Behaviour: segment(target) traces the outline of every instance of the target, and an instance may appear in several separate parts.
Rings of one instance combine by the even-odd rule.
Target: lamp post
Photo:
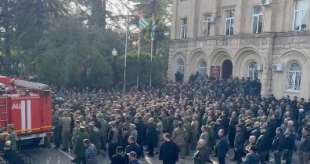
[[[129,16],[127,13],[126,26],[126,33],[125,48],[124,63],[124,67],[123,82],[123,93],[127,92],[126,91],[126,79],[127,63],[127,59],[128,47],[129,27]]]
[[[134,47],[137,47],[138,49],[137,64],[138,64],[137,67],[138,68],[136,74],[136,88],[139,89],[140,77],[140,56],[141,52],[140,41],[141,43],[140,39],[141,41],[140,36],[140,31],[138,35],[139,38],[137,42],[136,41],[132,43]]]
[[[112,52],[112,56],[113,60],[112,61],[113,63],[112,68],[114,72],[113,73],[113,84],[116,84],[116,78],[117,80],[116,75],[116,65],[115,67],[116,63],[116,57],[118,54],[117,50],[114,48],[113,48]]]
[[[116,49],[114,47],[112,51],[112,56],[115,57],[119,54],[118,53]]]

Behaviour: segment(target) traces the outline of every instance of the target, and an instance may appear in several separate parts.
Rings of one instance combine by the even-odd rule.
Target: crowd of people
[[[105,153],[111,164],[140,164],[144,156],[157,158],[165,164],[174,164],[178,161],[191,158],[194,164],[203,164],[212,162],[214,155],[220,164],[224,164],[229,150],[234,150],[230,160],[238,164],[254,164],[259,163],[264,164],[273,159],[275,164],[281,164],[282,160],[287,164],[291,164],[293,154],[297,154],[299,164],[310,164],[310,102],[300,98],[287,96],[277,100],[274,96],[264,97],[260,95],[261,85],[258,80],[238,79],[217,80],[204,77],[196,78],[185,84],[168,82],[161,86],[156,88],[139,90],[133,89],[124,94],[117,91],[110,91],[83,89],[61,90],[56,93],[53,118],[54,132],[54,143],[56,147],[73,153],[75,158],[72,162],[79,163],[96,164],[96,155]]]

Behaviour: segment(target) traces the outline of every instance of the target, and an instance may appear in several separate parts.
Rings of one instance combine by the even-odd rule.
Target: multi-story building
[[[252,79],[259,78],[262,84],[262,95],[274,94],[277,98],[286,95],[310,98],[310,15],[310,0],[173,0],[173,23],[171,33],[172,38],[170,48],[168,76],[171,80],[175,79],[175,73],[180,71],[184,76],[184,81],[188,80],[190,76],[198,72],[201,74],[206,74],[221,78],[236,77],[248,77]]]

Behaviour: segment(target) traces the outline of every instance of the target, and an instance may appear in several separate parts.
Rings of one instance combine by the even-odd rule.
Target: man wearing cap
[[[72,161],[75,162],[77,164],[81,164],[81,163],[85,164],[86,163],[85,156],[85,149],[83,141],[86,139],[90,138],[89,137],[84,126],[81,126],[80,128],[80,132],[76,140],[76,143],[74,151],[75,157],[76,158]]]
[[[164,135],[164,139],[165,141],[160,147],[159,160],[163,161],[163,164],[175,164],[179,159],[179,154],[180,150],[178,146],[172,140],[171,134],[167,133]]]
[[[137,155],[136,152],[132,151],[131,152],[126,155],[128,155],[129,163],[130,164],[142,164],[142,162],[137,159]]]
[[[85,139],[84,138],[83,143],[85,147],[85,156],[86,164],[98,164],[98,162],[96,158],[97,151],[95,145],[91,143],[89,139]]]

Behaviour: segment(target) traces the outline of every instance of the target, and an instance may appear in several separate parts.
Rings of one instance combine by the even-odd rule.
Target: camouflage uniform
[[[79,131],[78,135],[76,139],[76,142],[74,150],[75,158],[74,162],[78,164],[82,163],[86,163],[85,158],[85,149],[83,141],[84,139],[88,139],[89,137],[88,133],[86,132],[85,127],[81,127],[80,132]]]
[[[98,119],[99,123],[100,121],[100,132],[99,130],[101,141],[101,148],[104,150],[106,150],[106,146],[108,139],[108,133],[109,127],[108,123],[104,118],[103,114],[101,113],[100,113],[97,115]],[[99,147],[98,148],[99,150]]]
[[[185,158],[187,152],[186,147],[187,147],[186,140],[187,137],[185,129],[182,127],[179,127],[175,128],[175,129],[173,133],[173,139],[175,143],[179,146],[180,150],[180,154],[182,158]]]
[[[99,129],[96,127],[92,125],[93,126],[90,126],[89,134],[89,138],[92,143],[97,147],[95,148],[99,148],[101,147],[100,134]]]
[[[62,143],[63,149],[67,150],[69,147],[71,136],[71,117],[69,117],[66,113],[65,116],[61,118],[62,132],[61,134],[62,138]]]
[[[18,138],[16,132],[14,130],[13,125],[8,125],[8,133],[7,140],[10,140],[11,142],[11,149],[14,151],[18,150],[17,149],[17,142]]]

